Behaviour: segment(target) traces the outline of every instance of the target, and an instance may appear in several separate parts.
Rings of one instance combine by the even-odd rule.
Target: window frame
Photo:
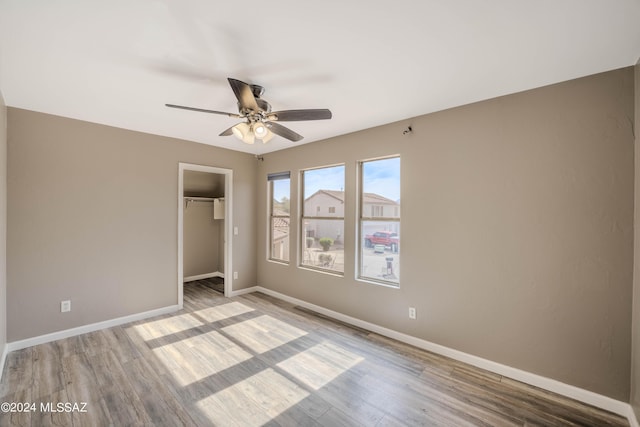
[[[291,249],[291,206],[290,206],[288,215],[274,215],[274,182],[281,180],[289,180],[289,194],[288,198],[291,204],[291,172],[280,172],[267,175],[268,191],[268,233],[267,256],[267,260],[277,263],[290,265],[291,261],[292,250]],[[288,260],[275,257],[273,253],[274,245],[274,225],[274,220],[280,218],[287,218],[289,223],[288,229],[289,231],[287,236],[288,242]]]
[[[358,236],[357,241],[357,253],[355,271],[356,280],[396,289],[400,289],[400,279],[397,281],[391,281],[362,275],[363,263],[364,247],[363,249],[365,235],[363,225],[366,222],[397,222],[398,231],[396,235],[400,236],[401,224],[401,198],[399,204],[394,207],[394,213],[399,212],[395,217],[377,216],[373,216],[373,208],[370,213],[365,212],[364,203],[365,186],[364,179],[364,167],[365,163],[397,158],[401,163],[401,156],[398,154],[362,160],[358,160],[358,192],[357,196],[358,200],[357,204],[358,210],[356,227]],[[401,170],[400,165],[400,192],[402,187]],[[400,250],[401,242],[398,242],[398,256],[400,256]],[[384,214],[384,206],[382,210]]]
[[[305,231],[305,221],[310,220],[319,220],[342,221],[342,229],[344,232],[345,226],[345,222],[344,209],[342,217],[334,216],[305,216],[305,174],[306,172],[332,168],[340,166],[344,168],[343,177],[343,190],[345,197],[344,204],[347,203],[346,191],[344,189],[344,185],[346,182],[346,173],[347,169],[345,163],[339,163],[335,164],[327,165],[302,169],[299,170],[299,212],[298,217],[299,221],[298,256],[298,267],[304,269],[315,271],[340,277],[344,277],[344,267],[342,271],[329,268],[324,268],[320,266],[307,264],[304,263],[305,257],[305,250],[307,250],[307,234]],[[317,206],[315,212],[320,213],[320,206]],[[344,248],[343,250],[343,259],[344,257]]]

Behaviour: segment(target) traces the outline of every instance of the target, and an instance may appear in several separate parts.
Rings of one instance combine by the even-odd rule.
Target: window
[[[269,210],[270,216],[269,239],[270,244],[269,259],[288,263],[290,258],[290,199],[290,172],[268,174],[269,192]]]
[[[345,196],[344,192],[345,170],[344,165],[340,165],[302,171],[301,181],[302,185],[303,201],[301,220],[301,265],[317,269],[343,274],[344,270],[344,250],[343,246],[344,224],[344,206]]]
[[[400,157],[382,159],[360,162],[360,173],[361,187],[359,201],[360,258],[358,278],[366,280],[399,287],[400,267]]]

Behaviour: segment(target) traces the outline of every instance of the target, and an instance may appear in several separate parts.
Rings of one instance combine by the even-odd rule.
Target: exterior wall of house
[[[7,299],[12,302],[8,307],[8,341],[14,341],[178,304],[177,256],[178,204],[178,162],[198,164],[233,170],[233,218],[229,219],[240,231],[233,239],[233,268],[241,274],[233,283],[234,290],[256,285],[255,244],[256,179],[255,160],[252,155],[191,142],[136,132],[13,108],[8,108],[8,214],[7,250],[8,274]],[[72,312],[60,314],[60,301],[71,299]]]
[[[319,192],[309,197],[304,203],[306,216],[340,217],[344,217],[344,203],[328,194]],[[329,212],[328,207],[336,208],[334,212]]]
[[[400,209],[399,205],[395,205],[372,203],[363,203],[363,214],[370,217],[383,217],[392,218],[400,216]]]
[[[266,261],[266,221],[258,221],[258,275],[261,286],[386,328],[624,401],[630,401],[631,313],[633,266],[634,167],[633,162],[633,68],[625,68],[456,108],[264,155],[257,176],[257,188],[263,188],[268,173],[291,170],[291,188],[299,188],[299,169],[345,163],[345,185],[344,276],[337,276]],[[399,290],[356,280],[357,236],[356,201],[358,160],[397,155],[401,156],[402,189],[401,278]],[[292,193],[292,245],[300,241],[299,209],[300,195]],[[417,321],[407,318],[408,306],[417,308]],[[266,195],[259,192],[257,206],[266,206]],[[410,124],[414,132],[402,134]]]
[[[317,192],[305,200],[304,205],[305,215],[308,217],[334,217],[339,218],[344,216],[344,203],[331,195],[321,192]],[[309,237],[313,237],[317,239],[329,237],[335,240],[341,241],[344,234],[344,228],[343,224],[328,220],[319,220],[311,219],[303,225],[303,232]],[[329,207],[333,208],[334,212],[329,211]]]

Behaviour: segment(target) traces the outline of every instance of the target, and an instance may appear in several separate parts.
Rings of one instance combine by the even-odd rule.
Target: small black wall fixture
[[[411,126],[409,126],[403,131],[403,135],[407,135],[408,134],[413,132],[411,131],[413,131]]]

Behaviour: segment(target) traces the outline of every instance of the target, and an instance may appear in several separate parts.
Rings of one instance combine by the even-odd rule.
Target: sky
[[[396,157],[394,158],[384,159],[377,161],[365,162],[363,170],[364,191],[381,195],[395,201],[400,200],[400,158]],[[327,168],[308,170],[304,172],[305,182],[305,199],[320,189],[327,190],[344,190],[344,179],[345,169],[344,165],[341,165]],[[290,198],[290,191],[288,181],[274,181],[274,195],[276,200],[280,200],[284,197]]]

